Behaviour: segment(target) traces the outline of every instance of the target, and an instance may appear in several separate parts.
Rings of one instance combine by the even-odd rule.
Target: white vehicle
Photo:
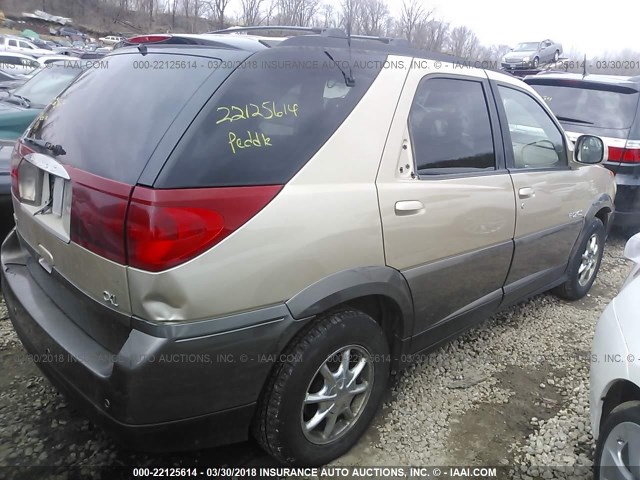
[[[625,257],[633,261],[635,265],[617,297],[612,300],[601,316],[597,324],[592,348],[591,367],[591,391],[590,406],[593,435],[597,440],[595,463],[595,479],[640,479],[640,324],[638,316],[640,309],[640,234],[636,234],[628,242],[625,249]]]
[[[45,67],[53,62],[60,61],[73,61],[78,59],[70,55],[66,55],[54,54],[52,55],[42,56],[37,59],[37,61],[41,67]]]
[[[0,70],[15,75],[25,75],[30,76],[41,66],[36,59],[30,56],[18,53],[0,51]]]
[[[99,39],[103,44],[108,45],[114,45],[120,42],[120,41],[124,40],[124,37],[116,36],[107,36],[105,37],[100,37]]]
[[[51,54],[50,50],[39,48],[27,39],[20,37],[8,35],[0,36],[0,50],[10,52],[20,53],[32,56],[37,58],[37,57]]]

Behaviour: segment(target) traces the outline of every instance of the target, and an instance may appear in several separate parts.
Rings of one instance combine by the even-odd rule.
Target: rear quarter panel
[[[128,268],[128,276],[133,313],[145,319],[174,321],[204,319],[276,304],[287,300],[308,286],[334,273],[357,267],[385,265],[375,180],[385,142],[407,71],[409,62],[405,62],[407,70],[400,68],[384,68],[362,100],[330,139],[285,187],[275,199],[240,229],[208,251],[187,263],[164,272],[154,273]]]

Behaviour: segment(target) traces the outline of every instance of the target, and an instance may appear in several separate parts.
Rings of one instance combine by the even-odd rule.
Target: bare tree
[[[364,0],[360,6],[359,25],[363,34],[379,36],[384,34],[385,27],[389,14],[389,9],[385,0]]]
[[[433,10],[426,11],[419,0],[404,0],[401,13],[400,24],[400,30],[405,38],[411,43],[413,42],[414,33],[418,27],[429,19],[432,16]]]
[[[278,22],[288,25],[299,26],[306,26],[310,24],[312,19],[316,14],[319,8],[319,0],[277,0],[277,14]]]
[[[333,28],[337,27],[338,23],[336,16],[336,11],[332,4],[326,3],[320,7],[321,23],[324,28]]]
[[[347,32],[358,34],[360,33],[360,18],[362,7],[362,0],[342,0],[341,4],[340,19],[340,26]]]
[[[219,28],[222,29],[224,28],[224,16],[230,0],[214,0],[208,3],[212,8],[214,20],[215,20]],[[195,0],[196,2],[199,0]]]
[[[252,26],[261,24],[263,20],[262,5],[264,0],[241,0],[242,12],[240,18],[242,24],[246,26]]]
[[[456,26],[451,32],[449,46],[449,53],[460,58],[475,58],[477,50],[480,45],[478,38],[472,30],[465,26]]]

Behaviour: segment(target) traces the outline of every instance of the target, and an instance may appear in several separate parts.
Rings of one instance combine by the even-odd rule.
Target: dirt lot
[[[590,296],[576,303],[563,302],[547,293],[500,313],[458,339],[422,358],[399,378],[375,424],[349,454],[334,463],[338,465],[501,465],[510,466],[509,478],[589,478],[593,447],[589,424],[588,397],[589,354],[594,326],[600,313],[620,287],[631,265],[622,256],[625,238],[615,233],[608,242],[601,270]],[[157,456],[128,452],[117,447],[99,430],[77,413],[50,385],[28,359],[7,318],[6,309],[2,303],[0,317],[0,466],[57,466],[61,472],[68,467],[115,465],[255,465],[269,461],[252,442],[187,454]],[[33,478],[33,472],[13,468],[0,471],[14,477]]]

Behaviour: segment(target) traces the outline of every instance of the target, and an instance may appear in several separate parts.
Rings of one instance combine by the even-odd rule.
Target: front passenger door
[[[590,185],[579,168],[570,168],[565,136],[560,128],[540,102],[530,93],[511,85],[501,85],[497,87],[500,99],[499,106],[508,168],[514,184],[517,216],[516,220],[514,257],[505,287],[505,303],[545,289],[564,275],[570,254],[583,225],[585,209],[592,195],[589,191]]]

